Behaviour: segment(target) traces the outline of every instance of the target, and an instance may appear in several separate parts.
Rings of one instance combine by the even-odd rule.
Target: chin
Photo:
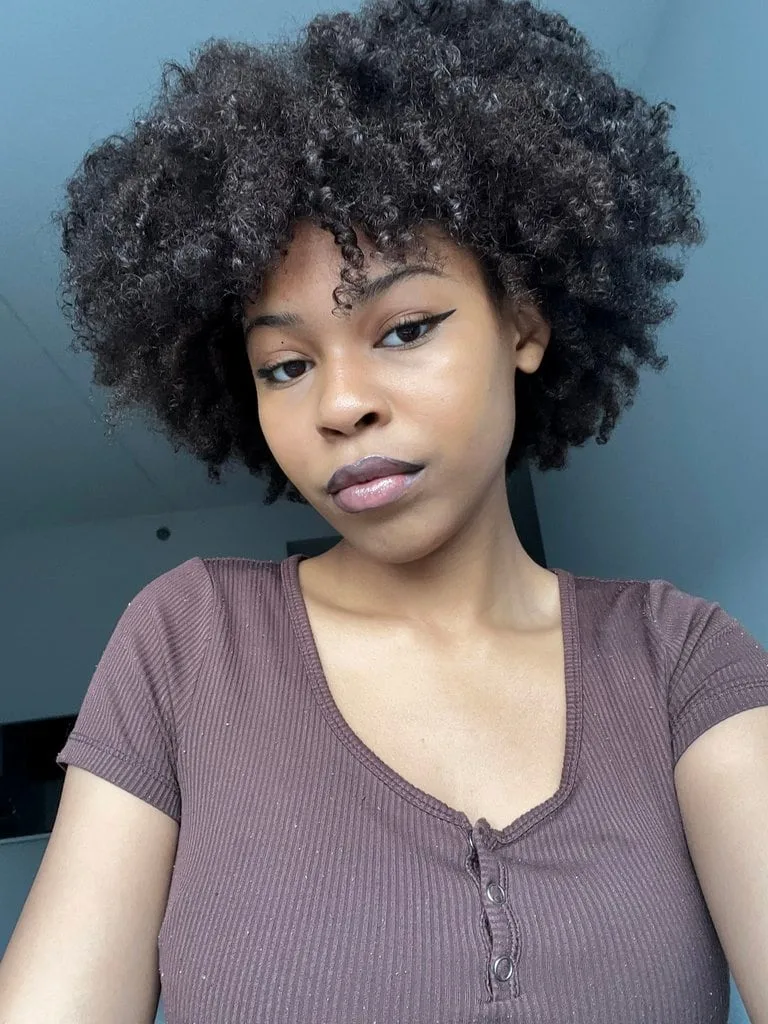
[[[330,524],[341,533],[346,543],[362,557],[381,564],[394,565],[404,565],[418,562],[432,555],[446,544],[456,531],[449,529],[437,530],[433,521],[427,525],[422,518],[420,523],[391,521],[387,523],[366,525],[363,521],[352,529],[343,530],[343,524],[335,523]]]

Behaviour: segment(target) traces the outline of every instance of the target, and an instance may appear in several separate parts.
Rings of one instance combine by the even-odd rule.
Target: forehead
[[[277,256],[263,277],[259,296],[252,296],[247,306],[286,305],[306,298],[308,293],[330,295],[341,282],[340,273],[345,264],[340,247],[335,241],[332,233],[309,221],[296,223],[287,249]],[[406,262],[428,263],[454,278],[475,274],[472,258],[438,230],[427,226],[419,233],[428,250],[407,257]],[[363,271],[370,280],[392,269],[393,264],[378,252],[370,239],[357,230],[357,243],[364,256]]]

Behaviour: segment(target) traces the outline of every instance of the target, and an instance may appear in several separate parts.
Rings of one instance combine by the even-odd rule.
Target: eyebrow
[[[362,304],[370,303],[397,282],[416,275],[428,275],[443,278],[447,276],[440,271],[427,265],[412,264],[408,266],[399,268],[365,283],[361,287],[360,300]],[[295,313],[284,312],[273,314],[263,314],[242,318],[243,331],[246,336],[256,327],[292,327],[299,326],[304,323],[303,319]]]

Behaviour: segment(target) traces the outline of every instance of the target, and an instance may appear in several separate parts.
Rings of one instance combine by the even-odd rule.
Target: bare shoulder
[[[105,1019],[116,1024],[151,1024],[159,997],[157,938],[165,910],[178,838],[178,822],[149,804],[92,773],[70,765],[67,770],[56,820],[41,865],[0,966],[0,1020],[22,1020],[27,1024],[55,1021],[61,1024],[101,1024]]]

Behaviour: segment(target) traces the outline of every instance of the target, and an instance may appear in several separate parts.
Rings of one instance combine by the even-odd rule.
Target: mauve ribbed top
[[[562,781],[556,794],[500,831],[469,819],[393,772],[351,731],[333,700],[319,660],[298,581],[299,554],[278,563],[237,558],[192,558],[148,584],[124,610],[91,681],[75,726],[56,762],[81,766],[132,793],[180,822],[179,838],[169,897],[158,940],[163,1003],[168,1024],[664,1024],[724,1024],[728,1010],[728,968],[687,850],[673,779],[675,761],[698,735],[734,713],[768,703],[768,653],[717,605],[683,593],[667,582],[612,581],[578,577],[559,569],[566,658],[567,729]]]

